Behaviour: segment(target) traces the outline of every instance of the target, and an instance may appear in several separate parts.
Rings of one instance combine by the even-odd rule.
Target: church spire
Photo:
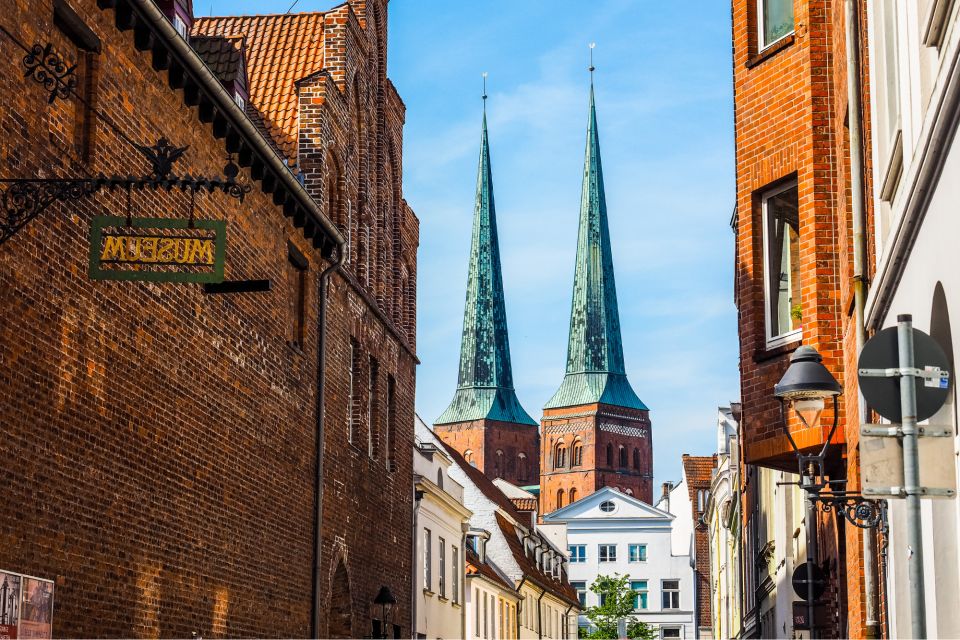
[[[486,115],[486,89],[484,81],[484,107],[480,155],[462,339],[458,387],[451,404],[436,421],[437,425],[486,419],[528,425],[537,424],[521,406],[514,391],[506,319],[494,200]]]
[[[594,93],[592,51],[591,45],[591,78],[588,128],[570,326],[566,375],[560,387],[545,407],[549,409],[586,404],[601,403],[644,410],[648,409],[632,389],[626,377],[604,189]]]

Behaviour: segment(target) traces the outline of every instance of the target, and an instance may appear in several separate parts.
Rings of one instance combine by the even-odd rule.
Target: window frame
[[[774,336],[773,332],[770,293],[771,285],[770,244],[768,203],[771,199],[792,189],[798,189],[798,214],[797,235],[800,239],[799,208],[799,192],[798,181],[795,177],[768,187],[759,192],[762,234],[763,295],[762,300],[764,313],[765,331],[765,343],[767,348],[774,348],[802,339],[802,318],[800,327],[778,335]],[[802,299],[799,303],[802,310]]]
[[[645,579],[630,580],[630,588],[637,593],[634,599],[634,611],[645,611],[649,610],[649,581]],[[643,588],[637,588],[633,585],[640,585],[642,584]]]
[[[432,536],[430,528],[423,528],[424,555],[424,574],[423,587],[425,591],[432,593]]]
[[[793,28],[771,42],[765,42],[764,6],[765,2],[769,2],[771,0],[756,0],[755,8],[756,12],[756,26],[757,24],[756,35],[757,49],[758,53],[762,53],[796,33],[796,18],[795,7],[794,5]],[[794,0],[787,0],[791,2]]]
[[[438,537],[438,591],[441,598],[446,598],[446,543],[444,537]]]
[[[578,564],[585,563],[587,558],[586,549],[587,544],[568,544],[569,563],[574,564]],[[581,553],[575,553],[574,549],[578,549]]]
[[[661,580],[661,609],[666,611],[681,610],[681,597],[680,580],[675,578]],[[667,596],[676,596],[671,598],[671,605],[675,599],[675,606],[666,606]],[[667,588],[667,583],[676,583],[676,588]]]
[[[598,545],[598,563],[611,563],[617,561],[617,543],[602,543]],[[604,557],[606,554],[606,560]]]
[[[631,563],[642,563],[647,562],[647,543],[630,543],[628,546],[628,561]],[[637,551],[637,559],[634,559],[634,555],[633,552],[635,548]]]
[[[582,608],[586,608],[587,586],[586,581],[571,581],[570,584],[574,589],[577,593],[578,600]]]
[[[459,591],[460,587],[459,572],[459,547],[451,545],[452,573],[451,571],[452,583],[452,602],[455,604],[459,604],[460,600]]]
[[[660,626],[660,639],[666,639],[675,637],[683,639],[683,630],[681,626]],[[676,631],[678,635],[676,636],[669,636],[664,635],[666,631]]]

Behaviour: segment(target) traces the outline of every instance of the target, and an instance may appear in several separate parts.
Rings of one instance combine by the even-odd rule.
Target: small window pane
[[[767,294],[768,338],[773,339],[801,328],[802,317],[800,279],[798,190],[795,185],[789,188],[764,197],[765,236],[767,273],[766,278]]]
[[[761,36],[760,49],[765,48],[790,33],[794,30],[794,0],[760,0],[760,16]]]

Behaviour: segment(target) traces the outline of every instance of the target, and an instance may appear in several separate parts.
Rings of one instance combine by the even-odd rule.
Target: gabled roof
[[[266,126],[266,130],[289,159],[297,156],[299,107],[296,82],[324,69],[324,23],[326,14],[322,12],[198,18],[193,25],[192,36],[244,36],[246,40],[246,52],[249,94],[251,102],[256,106]]]
[[[600,513],[587,516],[591,519],[617,520],[647,518],[670,520],[675,519],[674,515],[649,504],[632,496],[627,495],[614,488],[607,486],[543,517],[545,523],[559,523],[566,522],[588,513],[601,503],[608,500],[625,504],[633,508],[632,515],[614,512],[608,515]]]
[[[458,451],[450,446],[439,438],[433,437],[451,457],[456,465],[459,466],[483,495],[517,522],[523,522],[525,518],[518,512],[513,503],[483,472],[468,463]]]
[[[465,572],[467,576],[475,575],[479,575],[483,576],[511,592],[516,593],[515,586],[506,578],[493,566],[487,562],[481,562],[478,555],[468,546],[466,550],[466,563]]]
[[[229,84],[237,80],[245,81],[245,63],[243,54],[244,46],[244,36],[198,36],[192,37],[190,43],[207,65],[222,82]]]
[[[648,409],[632,389],[626,377],[605,195],[593,84],[591,80],[589,115],[573,293],[570,322],[566,375],[559,389],[545,405],[547,409],[599,403],[642,410]]]
[[[485,419],[534,426],[538,425],[521,406],[514,390],[510,355],[498,238],[486,114],[484,110],[467,287],[462,336],[458,385],[454,398],[434,424],[447,424]]]
[[[717,463],[717,457],[715,454],[711,456],[692,456],[688,454],[683,454],[682,459],[683,468],[686,481],[691,494],[695,488],[708,488],[712,481],[713,471],[716,467]]]
[[[535,561],[526,555],[523,544],[515,526],[498,512],[496,516],[497,523],[507,542],[515,561],[523,573],[525,578],[540,588],[550,592],[566,602],[579,608],[580,604],[576,590],[570,584],[564,572],[559,580],[545,574],[537,565]]]

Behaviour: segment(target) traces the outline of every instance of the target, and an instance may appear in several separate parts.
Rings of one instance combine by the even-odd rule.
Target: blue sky
[[[715,450],[716,408],[738,398],[736,316],[732,295],[733,236],[728,224],[735,201],[729,4],[707,0],[688,3],[647,0],[482,0],[394,0],[390,3],[388,72],[407,106],[404,158],[405,196],[422,221],[419,263],[417,410],[429,424],[442,412],[455,390],[480,133],[482,71],[489,72],[488,111],[500,244],[515,383],[520,401],[534,418],[559,385],[564,371],[588,104],[588,43],[595,42],[598,117],[627,371],[636,392],[651,409],[656,482],[679,478],[681,453],[710,454]],[[291,0],[197,0],[198,14],[286,12]],[[320,0],[299,0],[296,11],[325,9],[336,3]]]

